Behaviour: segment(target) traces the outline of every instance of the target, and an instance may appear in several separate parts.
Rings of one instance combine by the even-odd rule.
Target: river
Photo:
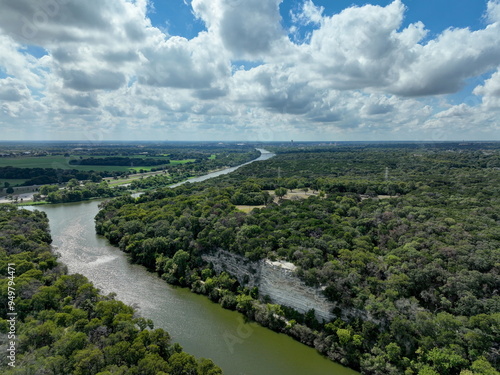
[[[232,172],[243,166],[254,162],[263,161],[271,158],[275,156],[275,154],[263,149],[256,149],[261,152],[261,155],[257,158],[253,160],[237,166],[228,168],[214,172],[201,176],[192,178],[175,184],[171,185],[172,188],[179,186],[186,183],[199,182],[212,178],[222,175],[231,173]]]
[[[171,334],[173,341],[180,343],[186,351],[198,357],[210,358],[228,375],[352,375],[359,373],[332,362],[318,354],[315,349],[302,345],[286,335],[276,333],[253,323],[245,323],[242,314],[224,309],[204,296],[197,295],[184,288],[172,287],[142,266],[129,263],[126,255],[118,249],[108,244],[106,239],[95,234],[94,221],[100,200],[75,203],[26,207],[43,211],[48,215],[53,242],[54,250],[60,254],[60,260],[67,265],[70,273],[79,273],[84,275],[105,294],[116,293],[118,299],[137,308],[142,317],[153,319],[156,328],[163,328]],[[274,155],[264,152],[258,160],[266,160]],[[218,175],[230,172],[235,169],[214,172]]]

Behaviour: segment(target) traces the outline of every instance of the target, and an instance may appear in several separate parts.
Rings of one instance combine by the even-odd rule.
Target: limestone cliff
[[[225,271],[236,277],[241,284],[247,286],[258,286],[260,295],[269,297],[273,303],[291,307],[299,312],[304,313],[314,308],[318,320],[328,321],[335,317],[331,312],[335,305],[326,299],[322,294],[320,289],[307,286],[307,285],[294,275],[295,266],[291,263],[281,261],[277,262],[273,262],[267,259],[256,262],[252,262],[246,258],[221,250],[213,254],[203,255],[204,260],[213,264],[216,272],[219,273]]]

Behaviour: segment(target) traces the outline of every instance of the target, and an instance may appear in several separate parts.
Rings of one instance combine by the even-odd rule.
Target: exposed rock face
[[[223,250],[220,250],[213,254],[206,254],[202,255],[202,259],[213,264],[215,270],[218,274],[225,271],[237,278],[240,284],[251,287],[258,286],[260,277],[260,262],[253,262],[246,258]]]
[[[327,300],[322,294],[320,289],[309,287],[294,275],[295,266],[291,263],[285,262],[273,262],[267,259],[256,262],[252,262],[246,258],[222,250],[218,250],[215,254],[203,255],[205,261],[213,263],[215,271],[218,273],[225,271],[237,278],[240,284],[251,287],[256,286],[259,288],[259,293],[263,296],[268,295],[272,302],[278,304],[291,307],[301,313],[305,313],[314,308],[318,320],[328,321],[335,316],[330,312],[335,305]]]

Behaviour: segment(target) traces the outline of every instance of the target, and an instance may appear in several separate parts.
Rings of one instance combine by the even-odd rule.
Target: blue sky
[[[478,29],[484,27],[483,16],[486,10],[486,2],[479,0],[408,0],[404,2],[407,8],[405,20],[403,26],[419,21],[423,22],[432,33],[439,33],[450,27],[469,27],[473,29]],[[358,6],[362,6],[368,3],[383,6],[390,5],[391,1],[386,0],[382,1],[321,1],[316,3],[325,7],[325,11],[331,14],[336,13],[353,4]]]
[[[437,34],[450,27],[459,28],[469,28],[476,30],[484,27],[484,16],[486,9],[486,2],[478,0],[408,0],[404,2],[407,8],[404,26],[419,21],[423,22],[432,33]],[[189,4],[183,0],[170,0],[166,1],[153,1],[151,10],[148,14],[154,26],[165,28],[173,35],[179,35],[189,38],[195,37],[198,32],[205,29],[203,22],[197,20],[193,17],[192,10]],[[360,6],[371,4],[385,6],[393,2],[389,0],[366,1],[344,0],[327,1],[323,0],[314,1],[316,5],[324,7],[326,15],[331,15],[340,12],[344,9],[353,5]],[[290,24],[290,12],[299,12],[303,2],[296,0],[282,2],[280,12],[285,24]]]
[[[281,0],[108,0],[85,2],[74,0],[48,0],[44,3],[25,0],[0,0],[0,128],[4,139],[135,140],[236,140],[240,141],[315,140],[485,140],[500,139],[500,0],[375,0],[369,1]]]

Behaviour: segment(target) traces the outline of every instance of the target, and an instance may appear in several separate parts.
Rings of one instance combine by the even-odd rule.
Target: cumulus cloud
[[[125,77],[122,73],[109,70],[94,70],[90,72],[83,71],[70,69],[72,70],[65,70],[62,72],[62,76],[65,82],[65,87],[80,91],[105,90],[116,90],[125,83]]]
[[[220,46],[209,37],[207,33],[202,33],[197,37],[191,40],[179,37],[173,37],[156,45],[151,45],[145,48],[141,52],[146,60],[138,78],[140,83],[153,86],[198,89],[212,88],[219,78],[227,78],[230,73],[230,63],[220,52]]]
[[[384,115],[392,112],[395,108],[395,107],[388,98],[384,97],[375,97],[372,95],[366,102],[361,109],[361,113],[366,116],[371,116]]]
[[[420,127],[421,130],[430,130],[437,140],[475,139],[476,140],[488,140],[495,139],[494,135],[498,134],[500,130],[500,123],[498,113],[482,106],[471,107],[462,103],[440,112],[425,119]]]
[[[310,23],[317,24],[322,23],[323,17],[324,7],[320,6],[316,6],[311,0],[306,0],[303,4],[301,12],[297,14],[291,14],[295,22],[299,22],[306,25]]]
[[[500,23],[489,24],[487,28],[473,32],[467,29],[447,29],[435,39],[424,44],[420,43],[427,34],[423,24],[419,22],[400,30],[406,8],[401,1],[397,0],[385,7],[369,5],[347,8],[339,14],[322,18],[321,27],[313,32],[310,43],[302,48],[303,53],[310,55],[309,63],[310,80],[315,81],[318,86],[336,89],[363,89],[374,88],[402,96],[426,96],[453,93],[459,91],[467,78],[479,75],[498,65],[500,58],[500,46],[497,41],[500,30]],[[490,13],[497,9],[496,5],[489,10]]]
[[[192,6],[196,16],[204,21],[209,31],[217,36],[223,43],[226,49],[239,58],[259,58],[271,51],[274,44],[285,40],[285,34],[280,25],[279,4],[284,0],[270,0],[266,1],[256,0],[192,0]]]
[[[491,0],[493,1],[488,1],[486,15],[486,17],[490,23],[500,22],[500,1],[498,0]]]
[[[463,103],[462,104],[454,106],[447,110],[441,112],[436,115],[435,118],[453,118],[470,116],[472,112],[472,108],[467,105]]]
[[[312,77],[318,85],[339,89],[351,89],[375,86],[384,86],[394,79],[393,67],[397,55],[397,51],[404,47],[396,31],[400,26],[403,18],[404,6],[400,1],[395,1],[386,7],[368,5],[360,8],[356,7],[346,9],[339,14],[328,17],[323,17],[320,28],[314,31],[309,44],[303,47],[304,52],[311,56],[310,63]]]
[[[485,81],[484,85],[477,86],[474,90],[473,93],[477,95],[482,96],[482,102],[484,107],[488,110],[494,111],[500,109],[500,70],[497,70],[490,78]]]
[[[78,94],[74,95],[70,94],[62,94],[62,98],[68,105],[84,108],[96,108],[100,105],[95,95],[89,94]]]
[[[500,61],[500,46],[496,40],[500,34],[500,24],[496,23],[488,26],[486,29],[473,32],[467,29],[448,29],[435,40],[431,41],[424,46],[417,46],[413,49],[416,53],[406,68],[401,68],[399,74],[399,80],[391,85],[390,90],[396,94],[408,96],[418,96],[444,94],[457,92],[463,87],[466,79],[479,75],[497,66]]]
[[[253,69],[249,71],[239,71],[234,75],[233,90],[239,102],[251,104],[256,104],[272,112],[281,113],[306,114],[311,103],[311,91],[308,87],[307,83],[302,80],[296,79],[293,72],[283,64],[266,64]]]
[[[102,0],[94,3],[74,0],[0,0],[0,126],[11,129],[13,124],[22,124],[27,130],[34,122],[57,127],[64,135],[81,127],[100,137],[131,131],[156,132],[165,127],[173,134],[209,130],[218,136],[230,132],[232,138],[256,136],[260,140],[274,140],[267,133],[303,136],[320,132],[332,135],[383,134],[387,137],[409,137],[427,129],[461,129],[484,126],[491,132],[498,130],[498,112],[500,108],[500,1],[488,1],[485,9],[485,27],[478,30],[451,28],[430,39],[424,23],[404,24],[406,6],[402,0],[394,0],[386,6],[369,5],[348,7],[338,14],[328,14],[312,0],[304,0],[299,12],[291,15],[293,24],[286,30],[280,14],[281,0],[193,0],[189,3],[195,16],[205,25],[205,29],[191,39],[170,35],[151,24],[148,14],[149,0]],[[474,103],[450,105],[443,95],[460,92],[466,80],[488,74],[486,80],[473,91]],[[307,31],[306,38],[295,44],[292,34],[301,28]],[[31,53],[32,45],[47,53],[40,55]]]
[[[30,93],[28,89],[24,83],[16,79],[8,77],[0,80],[0,100],[4,101],[13,102],[18,102],[22,100],[30,97]]]
[[[0,34],[0,70],[11,76],[20,78],[28,85],[36,87],[41,87],[43,84],[42,72],[39,70],[38,61],[32,56],[26,53],[21,45],[8,36]]]
[[[118,37],[123,41],[140,41],[145,39],[150,21],[145,17],[146,7],[146,1],[137,1],[133,3],[122,1],[114,1],[106,0],[90,3],[71,0],[49,0],[41,1],[19,0],[3,0],[0,16],[0,28],[19,41],[27,44],[50,45],[64,43],[93,41],[98,44],[106,43],[106,38],[102,38],[103,35]]]

